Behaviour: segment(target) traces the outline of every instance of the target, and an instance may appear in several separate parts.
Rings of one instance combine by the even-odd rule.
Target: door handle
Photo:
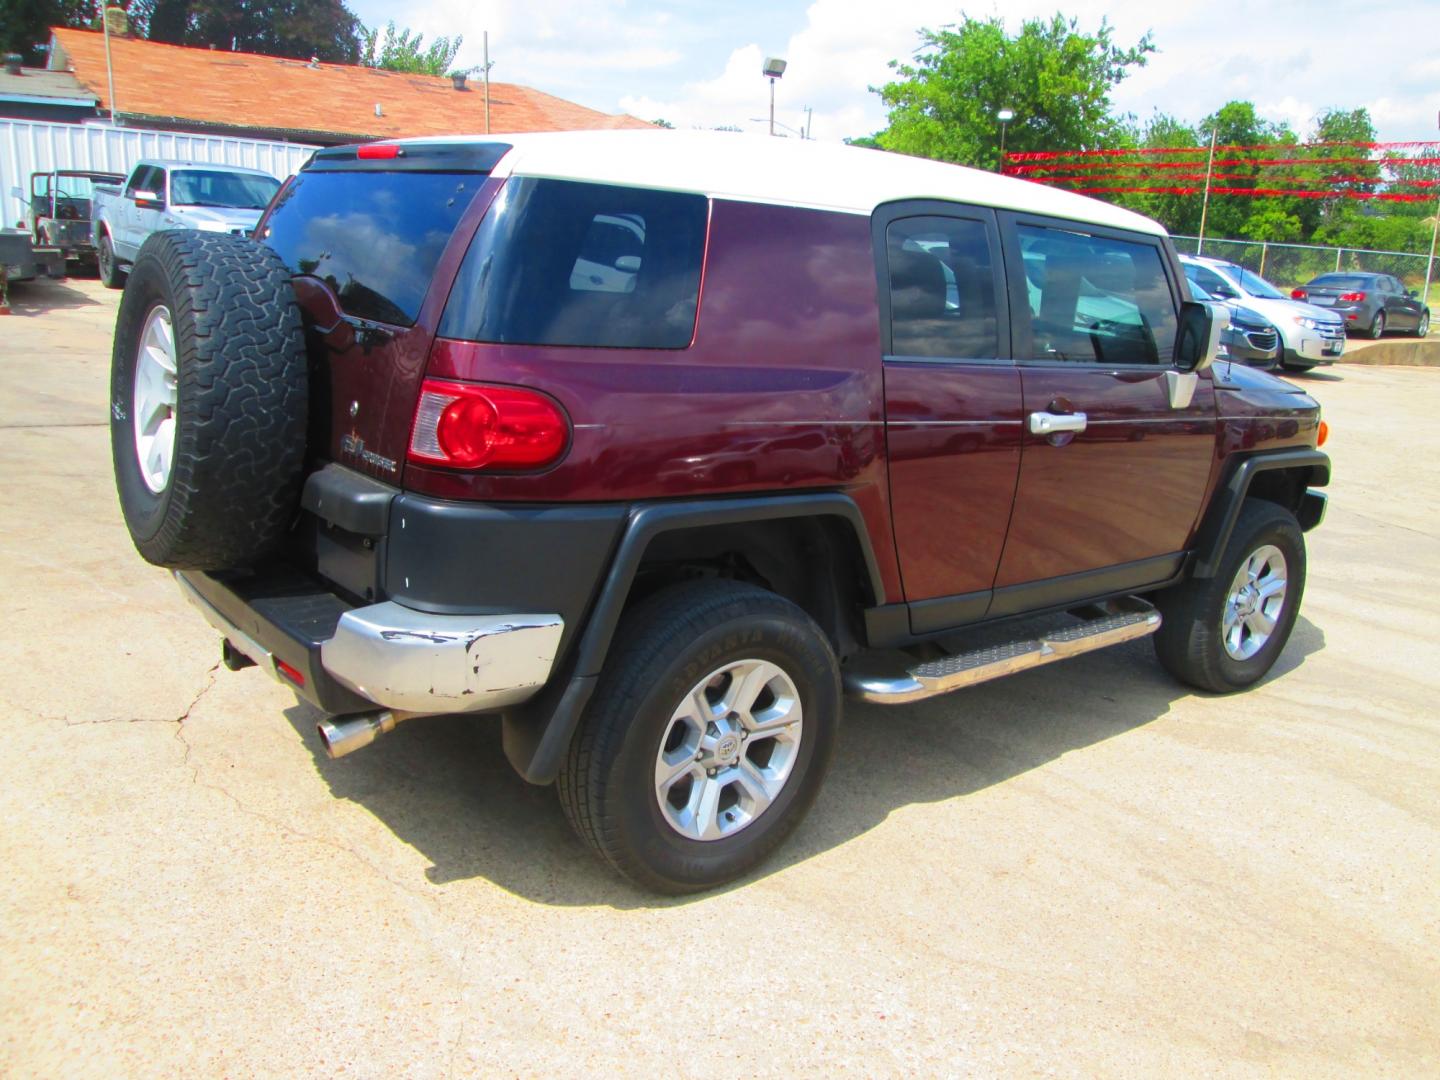
[[[1029,414],[1029,430],[1032,434],[1044,436],[1068,432],[1078,433],[1086,430],[1087,418],[1086,413],[1058,414],[1042,411]]]

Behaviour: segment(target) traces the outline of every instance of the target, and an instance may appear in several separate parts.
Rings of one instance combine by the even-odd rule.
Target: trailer
[[[38,277],[63,278],[66,274],[66,261],[64,252],[57,247],[36,246],[29,231],[24,229],[0,229],[0,268],[9,283],[31,280]]]

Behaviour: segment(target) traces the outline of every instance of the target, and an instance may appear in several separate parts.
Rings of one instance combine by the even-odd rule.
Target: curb
[[[1396,366],[1413,366],[1440,367],[1440,341],[1433,338],[1424,340],[1398,341],[1382,341],[1349,351],[1341,358],[1338,365]]]

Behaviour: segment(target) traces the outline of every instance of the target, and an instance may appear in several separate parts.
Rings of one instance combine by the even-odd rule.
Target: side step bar
[[[1159,630],[1161,614],[1146,602],[1133,598],[1125,603],[1141,609],[1108,614],[1029,640],[1017,641],[921,663],[899,678],[870,676],[847,671],[844,678],[847,694],[865,701],[880,704],[901,704],[929,698],[1120,643],[1145,637]]]

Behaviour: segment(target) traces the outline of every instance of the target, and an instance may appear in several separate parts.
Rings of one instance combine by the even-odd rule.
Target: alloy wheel
[[[657,803],[669,827],[689,839],[703,841],[723,840],[754,823],[773,805],[788,781],[798,756],[803,730],[801,697],[792,677],[776,664],[758,659],[745,659],[724,665],[698,681],[675,709],[665,729],[655,763],[654,781]]]
[[[1270,641],[1280,620],[1288,586],[1286,559],[1278,547],[1269,544],[1261,546],[1251,553],[1240,568],[1232,582],[1224,605],[1222,619],[1222,640],[1227,654],[1235,660],[1250,660]]]
[[[176,352],[170,310],[158,304],[148,314],[141,335],[135,363],[132,405],[132,418],[136,458],[143,481],[152,493],[161,494],[169,483],[174,450],[178,396]]]

